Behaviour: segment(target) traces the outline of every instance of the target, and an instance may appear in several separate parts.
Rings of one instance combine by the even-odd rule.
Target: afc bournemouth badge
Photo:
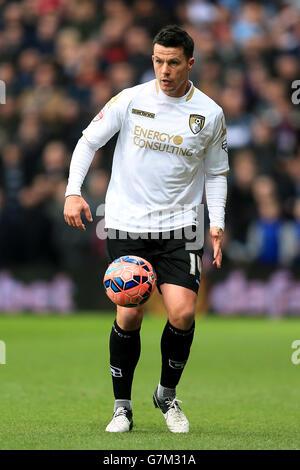
[[[191,131],[195,134],[199,133],[202,129],[204,125],[205,121],[205,117],[201,115],[193,114],[191,114],[189,118],[189,124]]]

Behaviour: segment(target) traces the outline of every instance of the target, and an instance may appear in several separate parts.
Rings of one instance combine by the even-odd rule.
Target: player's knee
[[[131,308],[122,307],[118,306],[117,313],[117,322],[121,329],[128,330],[138,329],[141,325],[143,318],[144,306],[135,307]]]
[[[188,308],[182,308],[180,311],[179,309],[169,313],[169,320],[170,322],[175,328],[182,329],[186,330],[190,328],[193,324],[195,316],[195,312],[193,307]]]
[[[184,312],[180,315],[180,319],[182,323],[183,323],[185,327],[184,329],[190,328],[192,325],[193,324],[195,315],[193,309],[192,311],[188,310],[186,311],[182,311]]]

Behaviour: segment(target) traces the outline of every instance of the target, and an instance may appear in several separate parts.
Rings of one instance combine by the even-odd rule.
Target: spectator
[[[294,200],[293,213],[294,219],[286,223],[284,227],[283,234],[283,247],[284,251],[283,256],[283,260],[284,264],[289,265],[296,267],[300,265],[300,197]]]
[[[68,166],[69,160],[66,147],[61,141],[52,141],[47,144],[44,149],[42,156],[42,166],[41,170],[47,177],[49,181],[58,182],[62,180],[67,178],[68,172]]]
[[[279,202],[274,199],[267,199],[265,200],[261,200],[258,205],[258,218],[254,220],[248,232],[246,247],[247,255],[253,262],[253,260],[264,265],[276,266],[282,259],[282,251],[284,247],[282,238],[283,230],[283,222],[281,219]]]
[[[253,152],[247,148],[238,152],[235,157],[232,169],[232,180],[230,185],[229,185],[227,209],[227,224],[231,239],[238,242],[245,243],[249,226],[256,214],[255,200],[252,191],[252,186],[256,176],[257,170],[257,164]],[[246,206],[248,210],[244,210]]]
[[[152,70],[151,54],[152,46],[152,42],[150,37],[148,33],[143,28],[132,26],[127,32],[125,40],[126,52],[127,56],[127,60],[135,72],[134,73],[134,79],[135,83],[138,83],[145,72],[145,70]]]
[[[221,102],[226,118],[228,141],[228,147],[234,149],[244,147],[250,144],[251,140],[251,122],[249,114],[245,111],[245,100],[241,90],[237,90],[231,87],[229,87],[223,90]]]
[[[269,122],[262,117],[258,117],[253,120],[252,125],[252,132],[253,150],[257,158],[258,169],[259,173],[271,176],[275,176],[274,175],[278,169],[278,159],[276,143],[276,134],[274,129],[269,123]]]
[[[149,54],[153,36],[164,24],[175,23],[183,26],[194,37],[196,63],[191,76],[193,83],[223,106],[227,123],[229,151],[232,171],[229,175],[227,216],[228,238],[227,242],[228,256],[234,260],[250,260],[249,256],[239,256],[239,247],[248,246],[250,225],[261,233],[282,224],[281,215],[291,224],[286,232],[295,235],[296,203],[300,195],[300,110],[291,102],[291,82],[299,78],[300,28],[300,13],[295,2],[276,1],[257,2],[236,0],[189,0],[182,2],[147,0],[104,0],[100,2],[93,0],[43,0],[35,1],[0,2],[0,79],[6,83],[6,105],[0,105],[1,178],[0,185],[1,262],[10,263],[24,262],[31,255],[51,262],[57,251],[63,257],[63,249],[68,248],[65,242],[53,242],[53,236],[63,234],[63,221],[59,224],[62,187],[66,177],[66,164],[82,130],[112,96],[124,88],[154,78]],[[96,154],[91,170],[90,180],[86,187],[95,207],[102,198],[112,161],[113,140]],[[84,253],[90,253],[93,237],[91,233],[74,237],[70,247],[79,246],[81,254],[75,264],[84,258]],[[23,229],[27,217],[34,218],[36,235],[30,225],[25,227],[21,244],[12,233]],[[72,265],[70,250],[62,263]],[[295,250],[291,249],[287,263],[292,264]],[[10,212],[12,219],[7,223],[7,206],[14,208]],[[42,248],[38,241],[38,236],[46,237]],[[254,259],[268,259],[256,253]],[[277,260],[283,260],[280,247]],[[54,210],[58,211],[56,219],[53,215]],[[274,221],[269,220],[273,211]]]

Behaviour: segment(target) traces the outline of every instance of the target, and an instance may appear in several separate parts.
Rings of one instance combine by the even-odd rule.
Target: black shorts
[[[106,244],[106,250],[109,265],[115,259],[121,256],[130,255],[140,256],[150,262],[156,272],[157,280],[157,287],[161,294],[160,285],[164,283],[169,283],[185,287],[192,290],[197,294],[200,283],[203,249],[195,247],[187,249],[186,244],[192,242],[191,238],[187,239],[183,229],[167,232],[152,233],[134,234],[136,239],[132,239],[127,232],[120,231],[108,228]],[[179,230],[182,238],[178,239]],[[164,239],[167,233],[168,239]],[[137,238],[138,234],[141,237]]]

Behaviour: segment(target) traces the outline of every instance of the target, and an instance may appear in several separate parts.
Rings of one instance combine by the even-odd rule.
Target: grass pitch
[[[140,449],[151,450],[254,449],[300,449],[299,399],[300,365],[292,365],[291,358],[293,340],[300,339],[300,321],[295,319],[276,321],[265,319],[228,319],[212,318],[198,319],[190,358],[177,391],[179,398],[183,400],[183,408],[190,421],[190,433],[186,435],[174,435],[168,432],[162,414],[152,405],[152,395],[160,376],[160,339],[165,318],[145,317],[142,329],[142,355],[136,370],[133,389],[134,427],[131,433],[116,435],[104,432],[105,428],[111,418],[113,402],[111,380],[108,364],[108,340],[113,319],[111,315],[82,315],[68,317],[0,316],[0,340],[5,341],[7,350],[7,365],[0,365],[0,449]]]

